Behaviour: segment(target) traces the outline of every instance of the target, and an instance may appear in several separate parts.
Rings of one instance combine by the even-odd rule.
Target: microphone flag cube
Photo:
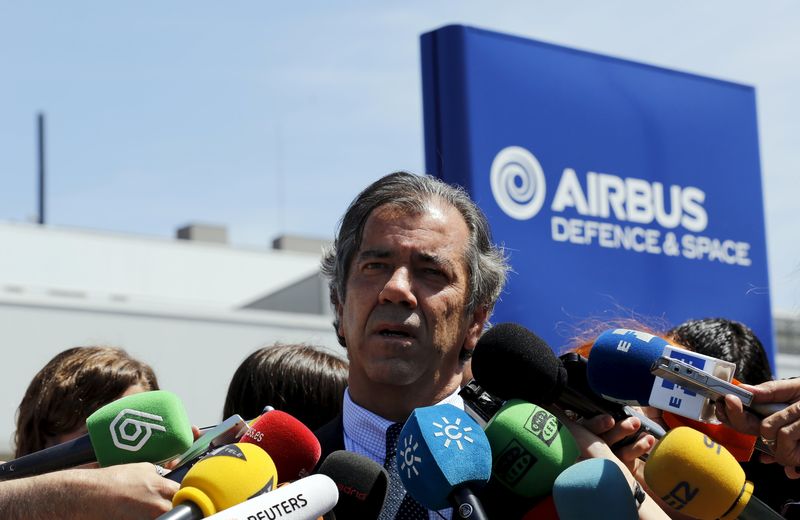
[[[193,444],[193,435],[188,415],[180,399],[173,393],[161,390],[131,394],[104,406],[87,418],[86,422],[89,436],[100,466],[104,467],[119,464],[137,462],[163,462],[181,454]]]
[[[555,416],[545,409],[525,401],[512,399],[503,406],[487,425],[485,431],[490,443],[494,460],[493,477],[503,485],[518,495],[533,498],[540,497],[550,493],[554,481],[560,472],[574,463],[579,454],[579,449],[573,436]]]
[[[405,488],[417,501],[428,509],[439,510],[450,506],[448,499],[454,489],[463,486],[481,486],[486,483],[491,475],[491,451],[487,437],[478,424],[462,410],[450,404],[443,404],[415,409],[405,424],[398,439],[397,454],[397,468]]]

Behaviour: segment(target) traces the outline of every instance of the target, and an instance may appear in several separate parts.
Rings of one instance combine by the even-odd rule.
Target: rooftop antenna
[[[283,167],[283,131],[282,118],[279,117],[276,122],[276,149],[275,153],[276,169],[276,204],[278,231],[279,235],[286,232],[285,219],[285,183]]]
[[[40,111],[37,116],[38,151],[38,212],[37,221],[39,225],[44,225],[46,221],[45,214],[45,123],[44,114]]]

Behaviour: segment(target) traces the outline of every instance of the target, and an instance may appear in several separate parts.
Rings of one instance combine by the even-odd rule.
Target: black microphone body
[[[564,388],[556,403],[565,408],[571,409],[583,417],[591,417],[602,414],[609,414],[618,422],[634,416],[640,419],[641,425],[639,431],[616,444],[621,445],[634,441],[642,433],[648,433],[659,439],[665,435],[665,429],[653,420],[633,411],[629,406],[604,399],[591,390],[588,380],[587,372],[588,360],[576,353],[570,352],[559,357],[567,373],[567,383]]]
[[[769,519],[784,520],[784,516],[779,514],[762,501],[753,495],[750,499],[745,507],[741,512],[738,517],[741,520],[765,520]]]
[[[55,445],[33,453],[28,454],[0,465],[0,481],[19,478],[41,474],[73,467],[98,461],[88,434],[84,434],[78,438]]]
[[[453,490],[450,500],[453,505],[453,517],[468,520],[487,520],[487,516],[481,502],[470,488],[465,486],[460,486]]]
[[[609,414],[617,421],[630,417],[630,409],[602,398],[590,390],[586,373],[587,359],[575,353],[567,353],[559,359],[545,341],[521,325],[502,322],[486,332],[478,341],[472,359],[473,374],[479,385],[498,398],[507,399],[518,398],[542,406],[553,404],[573,411],[583,417],[589,418],[602,414]],[[664,433],[664,429],[648,418],[637,415],[641,422],[640,430],[619,443],[620,445],[635,441],[641,432],[651,433],[659,439]]]

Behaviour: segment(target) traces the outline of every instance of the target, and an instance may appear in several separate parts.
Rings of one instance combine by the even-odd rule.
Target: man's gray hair
[[[343,304],[350,265],[361,244],[364,227],[371,212],[380,206],[388,204],[414,213],[421,213],[431,201],[443,201],[454,207],[465,221],[469,231],[469,239],[464,255],[469,274],[467,312],[472,312],[480,306],[491,312],[503,289],[509,268],[503,250],[492,243],[490,228],[484,214],[462,188],[452,186],[434,177],[416,175],[406,172],[395,172],[378,180],[366,188],[353,200],[339,223],[338,232],[332,247],[324,254],[321,267],[323,274],[329,278],[330,298],[335,312],[337,304]],[[340,342],[344,347],[344,338],[338,335],[338,315],[333,322]]]

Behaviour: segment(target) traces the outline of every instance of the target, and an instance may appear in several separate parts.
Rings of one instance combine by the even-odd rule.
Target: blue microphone
[[[713,405],[717,397],[709,398],[711,391],[724,395],[737,387],[729,384],[735,371],[735,364],[722,360],[680,348],[657,336],[641,331],[626,329],[613,329],[605,332],[596,339],[589,355],[587,374],[588,382],[593,391],[610,400],[631,405],[651,406],[702,422],[716,422]],[[676,371],[689,379],[674,377],[672,365],[685,368]],[[720,384],[707,384],[713,380]]]
[[[593,391],[607,398],[630,405],[648,406],[651,392],[655,383],[655,377],[651,372],[651,366],[662,354],[669,343],[662,338],[643,332],[626,329],[613,329],[604,332],[596,339],[590,352],[587,370],[588,381]]]
[[[398,439],[397,468],[403,484],[410,495],[428,509],[437,510],[453,506],[455,518],[482,520],[487,518],[482,505],[470,488],[484,485],[490,479],[492,461],[489,441],[480,426],[465,412],[450,404],[444,404],[415,409],[405,424]]]
[[[621,469],[614,463],[608,459],[593,458],[578,463],[564,470],[555,480],[552,494],[560,520],[581,520],[588,518],[603,520],[635,520],[639,518],[637,503],[632,490]]]

